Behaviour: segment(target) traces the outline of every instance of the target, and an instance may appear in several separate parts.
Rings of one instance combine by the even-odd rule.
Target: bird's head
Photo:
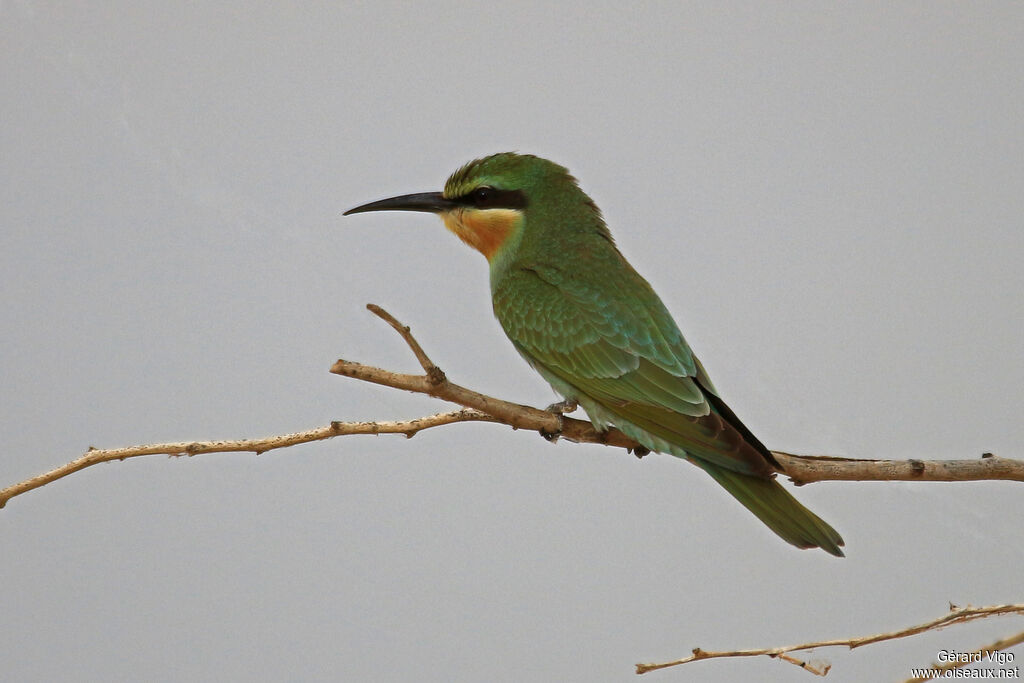
[[[589,218],[601,219],[596,208],[564,167],[539,157],[513,153],[499,153],[467,163],[449,177],[443,191],[403,195],[373,202],[350,209],[345,214],[389,210],[429,212],[440,215],[447,228],[491,261],[508,245],[521,239],[526,224],[530,223],[534,230],[558,229],[569,215],[582,208]]]

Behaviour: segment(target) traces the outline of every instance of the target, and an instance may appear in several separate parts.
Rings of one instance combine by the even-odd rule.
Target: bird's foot
[[[552,443],[556,443],[561,435],[561,430],[554,432],[549,432],[545,430],[541,429],[539,433],[544,439]]]
[[[556,431],[552,432],[543,429],[538,431],[542,437],[551,442],[556,443],[561,434],[562,415],[575,411],[578,407],[578,403],[574,400],[567,399],[553,404],[546,407],[545,411],[558,415],[560,428]]]
[[[567,399],[547,406],[545,410],[559,416],[559,424],[562,425],[562,415],[573,412],[578,408],[578,403],[574,400]],[[549,432],[545,430],[538,430],[542,437],[555,444],[563,431],[560,429],[554,432]]]
[[[551,404],[544,409],[548,412],[551,412],[559,414],[566,414],[574,412],[578,407],[578,402],[574,400],[566,399],[565,400]]]

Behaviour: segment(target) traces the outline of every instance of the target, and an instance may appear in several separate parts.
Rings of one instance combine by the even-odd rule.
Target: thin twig
[[[709,651],[694,647],[690,656],[680,659],[661,663],[636,665],[636,672],[640,674],[706,659],[732,657],[748,657],[763,656],[778,658],[791,652],[827,647],[845,646],[851,649],[874,643],[906,637],[952,625],[1003,614],[1024,614],[1024,604],[1008,604],[983,607],[954,607],[948,614],[925,623],[894,631],[853,638],[826,640],[782,647],[724,651]],[[811,671],[823,676],[827,671],[827,667],[823,673]]]
[[[273,450],[350,434],[383,434],[400,433],[410,438],[421,430],[454,423],[475,421],[496,422],[493,417],[470,408],[404,421],[345,422],[333,422],[328,425],[300,432],[257,439],[206,441],[186,441],[151,444],[112,449],[99,449],[91,448],[79,458],[45,473],[0,490],[0,509],[12,498],[67,476],[78,471],[97,464],[147,455],[187,456],[212,453],[249,452],[259,454]]]
[[[428,377],[435,375],[440,370],[431,360],[411,333],[411,328],[401,323],[389,313],[379,306],[372,303],[367,303],[366,308],[389,324],[393,329],[397,331],[410,348]]]

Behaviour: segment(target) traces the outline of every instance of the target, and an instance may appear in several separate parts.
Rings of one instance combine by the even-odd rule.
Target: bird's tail
[[[845,556],[840,547],[844,545],[843,537],[827,523],[801,504],[776,480],[747,475],[695,459],[696,463],[710,475],[734,497],[784,540],[799,548],[819,547],[837,557]]]

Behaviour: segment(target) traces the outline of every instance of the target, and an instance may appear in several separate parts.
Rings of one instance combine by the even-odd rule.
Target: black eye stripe
[[[494,209],[498,208],[521,209],[526,207],[527,201],[525,193],[520,190],[504,190],[486,186],[481,186],[460,197],[456,198],[457,202],[463,205],[480,209]]]

